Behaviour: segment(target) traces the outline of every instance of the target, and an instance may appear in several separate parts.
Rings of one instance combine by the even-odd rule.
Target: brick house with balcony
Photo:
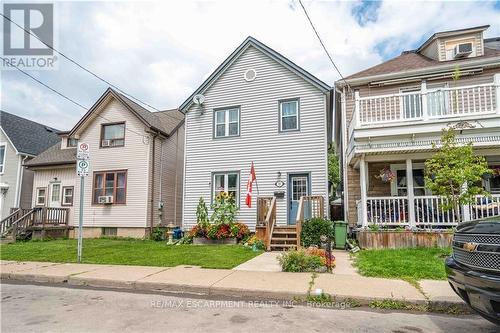
[[[463,143],[472,142],[476,153],[485,156],[491,168],[500,168],[500,38],[483,39],[483,33],[489,26],[471,28],[435,33],[416,50],[404,51],[401,55],[336,82],[335,91],[334,139],[340,156],[343,173],[343,194],[345,215],[351,226],[364,227],[374,224],[391,228],[397,226],[421,228],[454,226],[461,221],[499,214],[500,206],[500,175],[483,180],[483,186],[493,195],[489,198],[478,199],[477,204],[463,207],[456,214],[443,209],[443,198],[433,195],[424,186],[424,162],[433,155],[433,143],[439,145],[442,128],[452,128],[457,130],[457,141]],[[392,182],[387,180],[387,176],[393,176]]]

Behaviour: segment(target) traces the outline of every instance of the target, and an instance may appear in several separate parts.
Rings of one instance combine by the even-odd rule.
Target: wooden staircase
[[[277,251],[296,250],[298,245],[298,241],[297,230],[296,226],[275,226],[272,233],[270,242],[270,246],[269,251]]]
[[[259,197],[257,201],[257,228],[264,229],[262,234],[265,241],[267,251],[283,251],[300,249],[301,242],[300,237],[302,228],[302,224],[305,218],[320,217],[324,217],[324,198],[321,196],[304,196],[300,198],[295,225],[276,225],[276,197]]]
[[[0,221],[0,241],[4,243],[7,242],[14,242],[19,239],[27,239],[31,238],[34,232],[39,232],[44,237],[47,230],[56,230],[60,229],[65,230],[69,230],[68,223],[68,214],[69,210],[66,208],[59,208],[37,207],[36,208],[26,209],[22,209],[16,208],[11,210],[11,213],[5,218]]]

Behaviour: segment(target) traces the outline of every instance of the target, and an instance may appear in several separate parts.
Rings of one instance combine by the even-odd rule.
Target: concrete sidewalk
[[[161,267],[128,266],[122,265],[106,265],[36,262],[0,261],[1,280],[16,280],[45,283],[65,283],[71,285],[126,289],[153,292],[184,293],[233,297],[288,300],[306,296],[312,277],[312,273],[294,273],[259,271],[211,269],[205,269],[193,266]],[[363,304],[367,304],[372,300],[393,299],[415,303],[436,302],[443,304],[459,304],[463,303],[453,292],[446,281],[421,281],[423,293],[405,281],[388,279],[363,277],[356,274],[318,274],[311,290],[321,289],[325,293],[336,296],[340,299],[355,299]]]

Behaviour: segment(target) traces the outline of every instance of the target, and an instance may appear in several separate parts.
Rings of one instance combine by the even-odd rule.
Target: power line
[[[302,2],[302,0],[298,0],[310,24],[320,43],[327,55],[330,61],[346,85],[351,89],[350,85],[349,85],[337,66],[334,61],[323,42],[312,21],[307,11]]]
[[[21,26],[2,13],[0,14],[3,18],[9,21],[21,29],[26,33],[34,37],[49,48],[57,53],[78,67],[100,80],[110,86],[114,88],[121,93],[132,99],[157,111],[161,111],[153,106],[125,92],[115,85],[106,80],[77,62],[68,56],[54,48],[53,46],[48,44],[30,31]]]
[[[60,92],[46,84],[30,74],[20,68],[16,65],[11,63],[8,59],[1,57],[0,58],[5,63],[6,63],[14,67],[19,71],[33,80],[65,99],[83,109],[86,111],[90,110],[89,109],[78,102]],[[143,139],[147,138],[146,136],[140,133],[125,127],[125,131],[126,130],[137,135],[141,136],[143,140],[143,143],[146,144]],[[95,114],[99,117],[100,117],[108,122],[112,122],[113,121],[97,113]]]

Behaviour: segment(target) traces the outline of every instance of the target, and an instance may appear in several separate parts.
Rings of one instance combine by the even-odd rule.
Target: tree
[[[332,183],[333,188],[336,189],[338,184],[340,183],[340,174],[339,161],[337,156],[332,146],[328,149],[328,179],[330,183]]]
[[[456,135],[454,129],[443,129],[441,138],[442,144],[433,157],[425,162],[425,185],[432,193],[447,198],[447,203],[444,209],[454,209],[458,212],[459,206],[466,205],[472,203],[476,195],[487,194],[481,185],[482,176],[491,172],[484,157],[474,155],[471,142],[464,145],[458,145],[455,139]],[[436,149],[435,143],[432,147]]]

